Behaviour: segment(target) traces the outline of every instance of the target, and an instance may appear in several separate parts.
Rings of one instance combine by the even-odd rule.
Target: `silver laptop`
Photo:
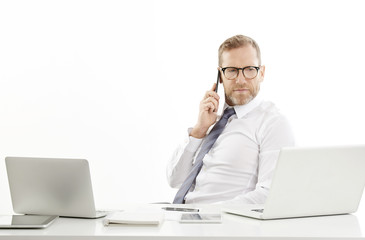
[[[266,201],[264,205],[229,206],[222,211],[235,214],[260,219],[272,219],[313,216],[343,214],[352,213],[357,211],[362,196],[365,183],[365,145],[360,146],[348,146],[305,148],[283,148],[280,153],[269,193]]]
[[[13,209],[15,213],[26,214],[55,215],[69,217],[92,218],[97,218],[105,216],[107,212],[100,212],[95,210],[94,200],[88,161],[84,159],[39,158],[17,157],[6,157],[5,159],[8,177]]]

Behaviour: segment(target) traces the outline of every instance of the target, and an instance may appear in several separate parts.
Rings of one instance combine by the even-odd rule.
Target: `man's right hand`
[[[217,117],[217,113],[219,105],[219,95],[214,91],[216,87],[216,83],[214,83],[213,88],[212,86],[211,90],[207,91],[203,99],[200,103],[199,110],[198,122],[196,124],[190,134],[190,136],[197,138],[204,138],[210,126],[216,122]]]

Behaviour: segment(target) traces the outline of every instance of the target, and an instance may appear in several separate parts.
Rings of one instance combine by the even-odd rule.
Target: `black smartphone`
[[[218,70],[217,80],[216,85],[215,91],[217,94],[218,90],[218,86],[220,81],[220,71]]]

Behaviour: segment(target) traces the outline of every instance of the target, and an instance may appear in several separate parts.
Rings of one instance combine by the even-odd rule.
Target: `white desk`
[[[223,239],[301,239],[305,238],[314,239],[365,239],[365,236],[361,233],[360,222],[357,216],[353,215],[342,215],[326,217],[319,217],[264,221],[241,217],[229,214],[223,214],[223,222],[220,224],[184,224],[172,220],[167,213],[167,218],[160,226],[151,226],[121,225],[104,227],[102,219],[91,220],[87,219],[65,218],[60,218],[46,229],[24,230],[0,230],[0,240],[5,239],[83,239],[132,239],[136,240],[147,239],[201,239],[201,238],[218,240]],[[214,206],[201,206],[201,212],[216,212],[220,210]],[[162,205],[144,205],[142,206],[133,206],[133,208],[160,208]],[[186,207],[198,207],[200,206],[186,205]],[[123,209],[130,209],[132,206],[127,206]]]

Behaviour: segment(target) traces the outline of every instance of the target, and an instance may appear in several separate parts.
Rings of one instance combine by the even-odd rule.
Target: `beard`
[[[248,103],[254,99],[257,95],[259,91],[260,87],[259,83],[258,85],[254,85],[249,87],[245,86],[235,86],[235,88],[248,88],[249,90],[243,94],[237,94],[233,91],[233,87],[232,89],[226,89],[225,87],[225,95],[226,103],[231,106],[240,105],[244,105]]]
[[[254,96],[251,94],[250,94],[247,96],[235,97],[231,95],[225,95],[226,100],[227,104],[231,106],[240,105],[244,105],[250,102],[256,96]]]

